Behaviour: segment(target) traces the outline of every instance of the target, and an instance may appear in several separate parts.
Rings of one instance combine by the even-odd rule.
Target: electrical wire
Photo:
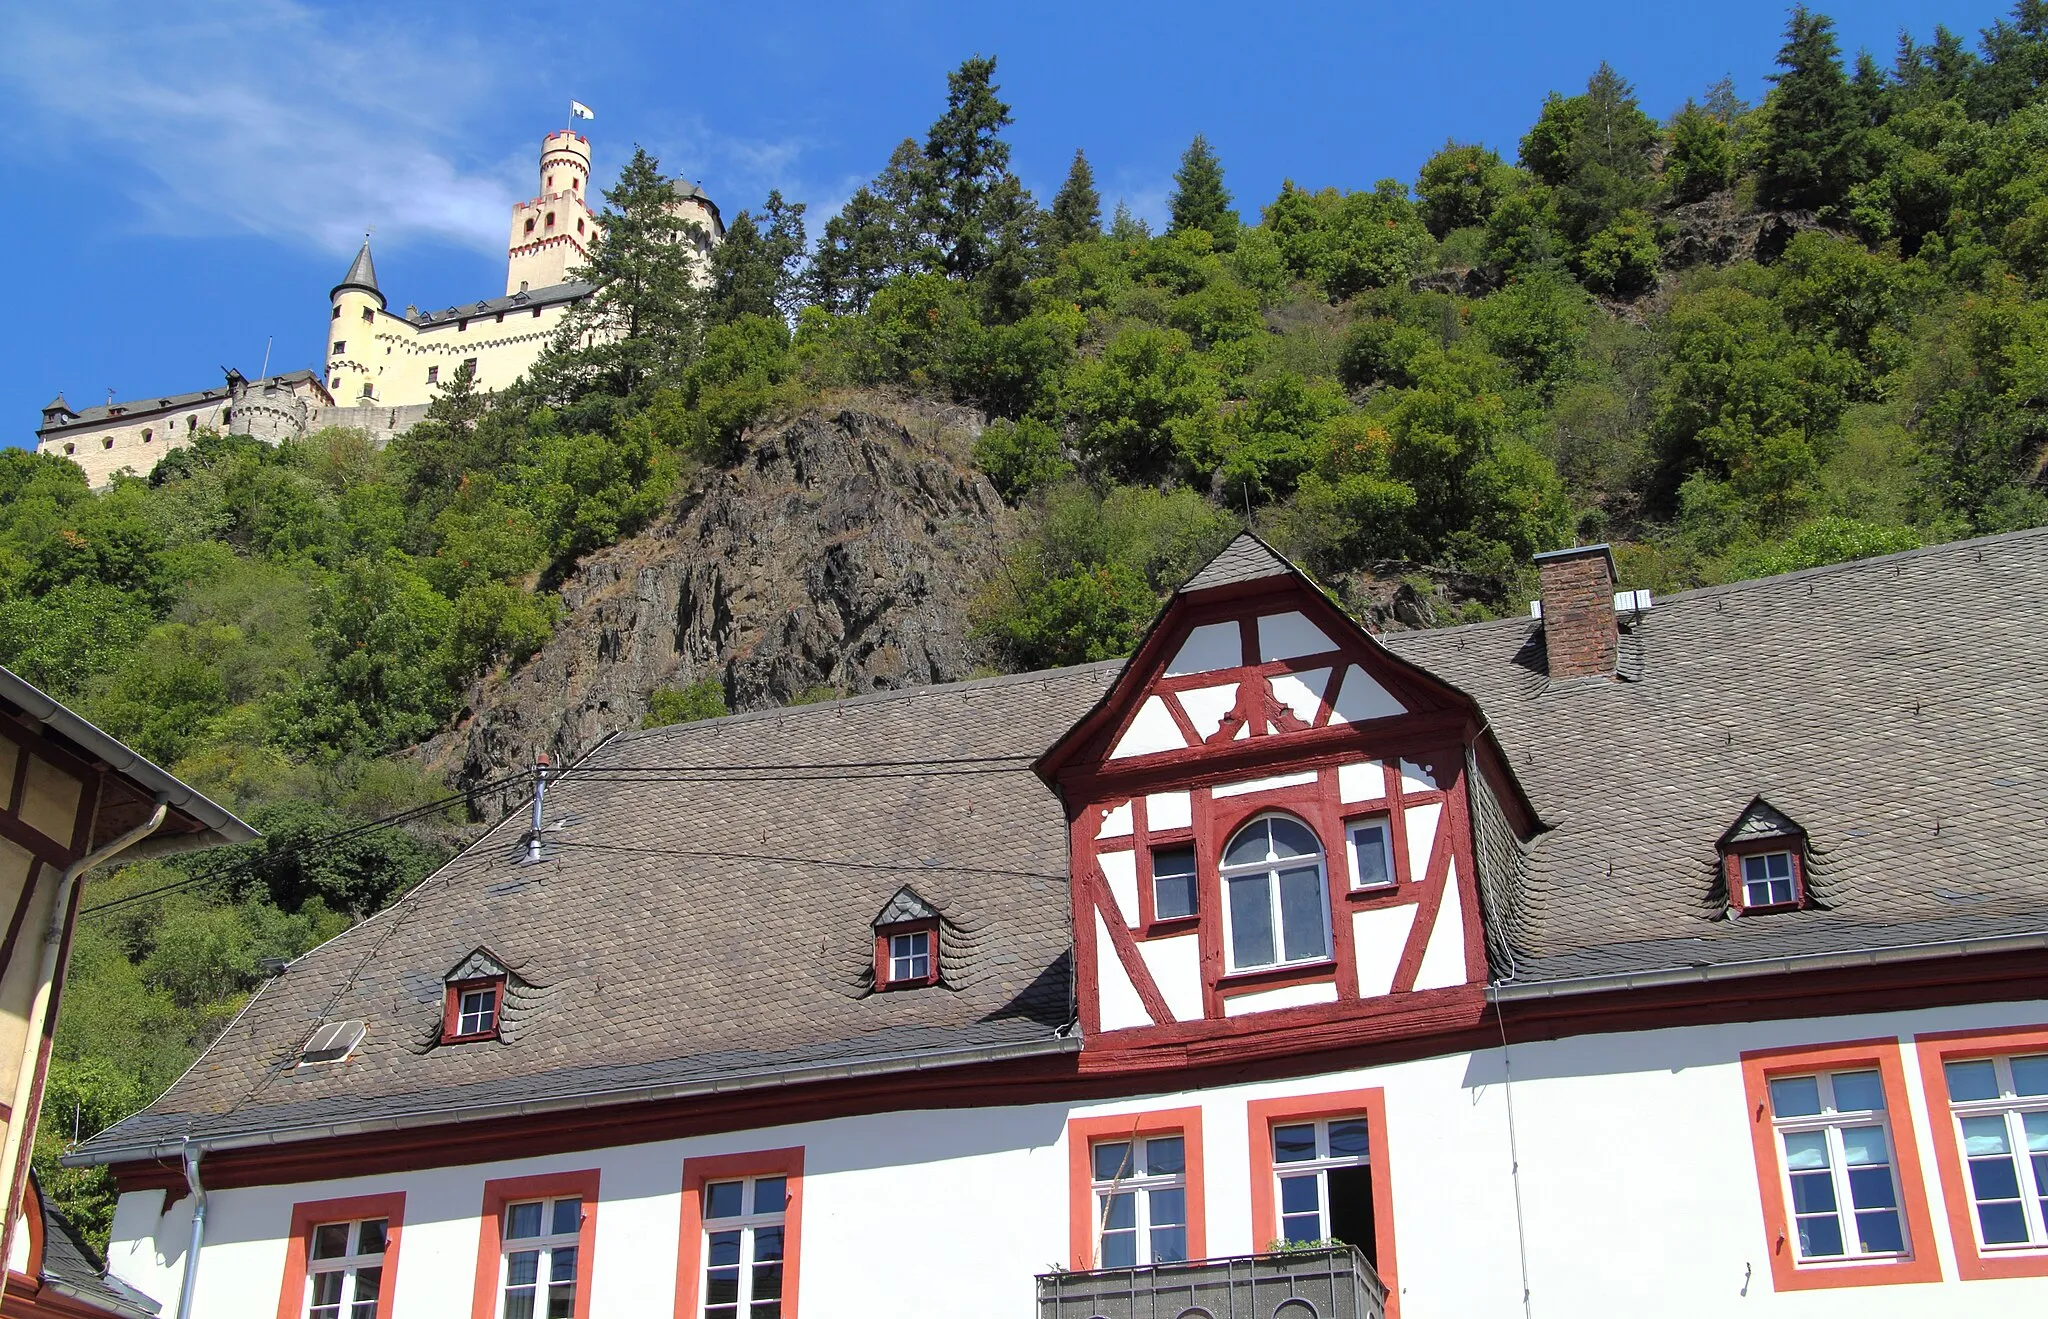
[[[901,872],[935,872],[1052,880],[1064,883],[1068,878],[1067,874],[920,862],[881,862],[765,854],[751,851],[736,854],[730,851],[695,850],[663,847],[646,847],[550,839],[544,845],[549,848],[720,860],[757,861],[831,868]]]

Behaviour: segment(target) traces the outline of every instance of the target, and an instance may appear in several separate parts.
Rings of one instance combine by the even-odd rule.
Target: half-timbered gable
[[[1080,1011],[1085,1029],[1141,1046],[1251,1028],[1470,1001],[1487,974],[1465,776],[1481,723],[1469,698],[1383,648],[1294,567],[1247,532],[1179,590],[1112,690],[1038,765],[1069,811]]]

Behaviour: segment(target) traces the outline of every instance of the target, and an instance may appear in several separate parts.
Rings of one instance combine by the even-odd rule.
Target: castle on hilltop
[[[36,449],[75,461],[98,488],[124,469],[144,476],[171,450],[188,444],[201,429],[246,434],[272,444],[334,425],[362,430],[381,446],[422,419],[441,386],[467,364],[481,390],[495,391],[513,384],[533,366],[571,307],[591,295],[593,286],[575,279],[599,233],[599,220],[589,204],[590,146],[587,137],[568,129],[548,133],[541,147],[538,194],[511,209],[504,295],[440,310],[388,311],[367,236],[343,278],[329,293],[329,330],[324,372],[301,370],[250,380],[230,368],[221,386],[185,393],[72,409],[60,393],[43,411]],[[710,253],[724,237],[723,216],[698,184],[677,178],[672,184],[677,218],[693,223],[699,282],[708,282]]]

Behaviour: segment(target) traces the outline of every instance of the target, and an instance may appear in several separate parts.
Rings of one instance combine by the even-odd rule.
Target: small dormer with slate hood
[[[1069,816],[1076,973],[1083,1036],[1115,1048],[1288,1031],[1356,1017],[1389,1020],[1434,1008],[1477,1012],[1487,970],[1470,825],[1468,765],[1484,764],[1498,796],[1525,803],[1485,734],[1471,699],[1382,646],[1298,570],[1254,534],[1242,534],[1176,592],[1104,700],[1037,762],[1038,773],[1059,791]]]
[[[1733,917],[1773,911],[1795,910],[1809,905],[1805,829],[1759,795],[1754,797],[1717,841],[1722,882],[1725,887],[1728,914]]]
[[[444,975],[445,993],[441,1044],[453,1044],[498,1039],[501,1033],[505,994],[511,972],[488,948],[478,947]]]
[[[897,891],[872,922],[875,938],[874,986],[879,990],[896,990],[938,984],[941,976],[940,945],[943,924],[939,912],[907,884]]]

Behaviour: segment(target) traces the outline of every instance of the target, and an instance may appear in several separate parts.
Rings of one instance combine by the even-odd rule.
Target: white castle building
[[[324,371],[300,370],[251,381],[231,369],[222,385],[198,391],[73,409],[60,394],[43,410],[36,448],[76,462],[98,488],[124,469],[144,476],[171,450],[185,445],[202,429],[249,435],[273,443],[335,425],[364,431],[381,445],[422,419],[440,387],[468,364],[486,392],[506,388],[530,370],[572,306],[590,295],[591,286],[573,278],[588,259],[600,228],[589,202],[591,145],[585,135],[562,129],[547,135],[541,146],[538,194],[511,208],[504,295],[440,310],[391,312],[378,282],[367,237],[344,277],[329,293],[329,330]],[[725,234],[720,211],[699,185],[678,178],[673,184],[676,216],[692,224],[700,280],[709,281],[709,255]]]

